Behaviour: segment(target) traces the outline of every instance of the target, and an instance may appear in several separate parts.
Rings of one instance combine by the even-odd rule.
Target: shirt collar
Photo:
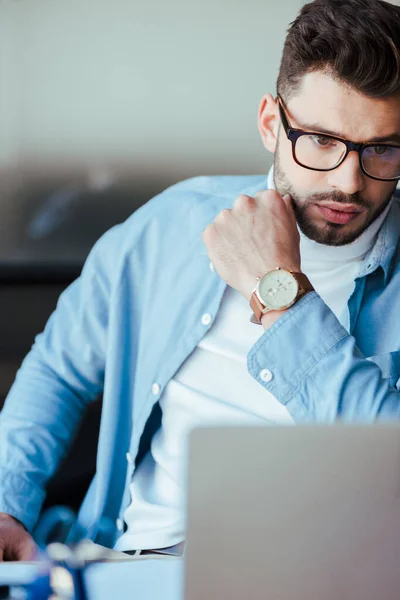
[[[364,259],[362,267],[360,271],[360,276],[366,276],[381,267],[384,273],[385,285],[391,273],[391,264],[400,236],[400,213],[398,197],[394,196],[387,216],[379,232],[374,246]]]

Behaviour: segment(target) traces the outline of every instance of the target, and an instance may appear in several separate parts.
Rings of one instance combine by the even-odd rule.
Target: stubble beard
[[[347,195],[337,191],[326,193],[311,194],[305,197],[301,198],[296,193],[291,183],[282,168],[279,155],[279,143],[275,152],[274,168],[274,183],[277,190],[281,195],[290,194],[293,200],[293,206],[298,226],[302,233],[308,238],[318,243],[330,246],[340,246],[349,244],[355,241],[371,224],[374,220],[380,216],[387,206],[391,199],[392,193],[378,206],[372,206],[368,203],[358,194]],[[324,201],[335,202],[345,204],[353,204],[367,211],[368,216],[362,224],[358,228],[347,231],[345,225],[328,222],[322,226],[318,224],[310,217],[308,208],[311,204]]]

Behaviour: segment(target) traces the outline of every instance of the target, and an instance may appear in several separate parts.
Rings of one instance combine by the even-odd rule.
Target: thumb
[[[291,220],[294,227],[297,228],[297,221],[296,216],[294,210],[294,203],[292,198],[290,194],[285,194],[282,198],[283,201],[286,207],[289,218]]]
[[[288,209],[293,209],[293,201],[290,194],[285,194],[282,198],[284,202]]]

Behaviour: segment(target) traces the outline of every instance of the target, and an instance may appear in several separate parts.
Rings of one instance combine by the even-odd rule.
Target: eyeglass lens
[[[315,134],[307,134],[299,137],[296,142],[295,149],[295,153],[297,161],[307,167],[316,169],[327,170],[335,168],[341,161],[346,153],[346,145],[340,141],[326,136]],[[362,165],[366,172],[373,177],[385,179],[392,179],[400,176],[400,148],[386,145],[373,145],[364,148],[362,154]]]

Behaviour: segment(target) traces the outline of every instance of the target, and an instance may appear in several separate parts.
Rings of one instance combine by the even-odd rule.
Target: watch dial
[[[259,294],[264,304],[273,309],[283,308],[291,304],[296,298],[298,291],[298,284],[295,278],[288,272],[284,270],[275,270],[265,275],[261,280],[259,286]]]

